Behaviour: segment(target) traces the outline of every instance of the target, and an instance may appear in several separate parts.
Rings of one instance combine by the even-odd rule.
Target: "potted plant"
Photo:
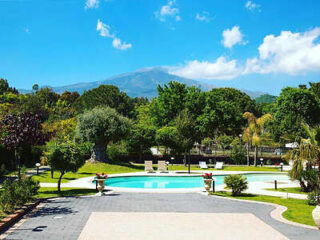
[[[98,184],[97,188],[99,192],[98,195],[102,196],[103,194],[103,192],[105,184],[104,185],[106,178],[107,180],[107,175],[104,173],[96,173],[96,175],[95,180]]]
[[[207,192],[209,192],[211,188],[212,182],[212,173],[206,173],[202,175],[204,182],[204,186]]]

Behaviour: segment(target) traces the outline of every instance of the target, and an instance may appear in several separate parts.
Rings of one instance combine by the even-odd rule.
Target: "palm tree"
[[[258,145],[259,146],[261,146],[262,142],[266,140],[268,136],[267,135],[264,128],[265,124],[272,119],[272,115],[270,114],[266,114],[260,117],[261,118],[256,118],[253,113],[249,112],[244,112],[243,117],[247,119],[248,123],[248,127],[244,130],[243,135],[243,139],[246,143],[247,155],[247,162],[249,166],[249,146],[252,145],[255,147],[254,161],[254,165],[257,166]]]
[[[302,139],[298,149],[292,151],[291,156],[294,161],[293,167],[291,171],[290,170],[290,175],[298,179],[303,171],[303,166],[305,163],[307,169],[312,169],[313,165],[317,165],[318,169],[317,174],[317,186],[311,186],[311,188],[316,189],[318,194],[317,199],[319,207],[320,205],[320,128],[319,126],[312,128],[306,124],[303,124],[302,126],[306,133],[308,138],[306,139]]]

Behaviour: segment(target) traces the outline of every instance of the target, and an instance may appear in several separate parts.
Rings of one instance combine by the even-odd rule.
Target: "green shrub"
[[[241,175],[229,175],[231,176],[226,176],[224,179],[224,183],[225,183],[227,188],[230,189],[232,189],[232,194],[233,196],[237,196],[241,194],[241,192],[247,189],[248,187],[248,185],[247,178]]]
[[[313,206],[317,205],[317,203],[318,195],[316,191],[315,191],[308,193],[307,201],[308,205],[313,205]]]
[[[244,164],[246,161],[246,151],[242,144],[241,143],[239,138],[235,138],[232,143],[231,158],[233,163],[240,165],[240,164]]]
[[[23,206],[23,205],[32,200],[35,195],[37,194],[40,187],[38,182],[35,181],[30,178],[25,178],[27,179],[23,179],[16,181],[12,182],[9,180],[5,180],[3,184],[3,190],[0,195],[0,206],[3,212],[9,213],[13,212],[15,208]]]

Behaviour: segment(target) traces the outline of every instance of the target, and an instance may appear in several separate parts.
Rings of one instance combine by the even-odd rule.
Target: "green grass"
[[[302,192],[300,187],[294,187],[292,188],[279,188],[276,190],[272,188],[268,189],[265,189],[271,191],[285,192],[299,194],[308,194],[304,192]]]
[[[288,220],[299,223],[308,225],[315,226],[315,224],[312,217],[312,212],[315,207],[316,206],[311,206],[307,204],[306,200],[294,199],[285,199],[277,197],[268,196],[260,195],[256,195],[244,194],[240,196],[235,197],[231,196],[231,193],[227,192],[218,192],[213,194],[216,195],[231,198],[239,199],[256,201],[272,203],[282,205],[288,208],[283,214],[283,217],[287,219]]]
[[[49,187],[41,187],[39,191],[38,190],[38,195],[35,196],[35,198],[43,198],[56,197],[63,196],[61,197],[71,196],[75,196],[92,195],[97,193],[97,190],[93,189],[72,188],[61,188],[61,192],[59,194],[56,187],[55,188]]]
[[[83,167],[79,169],[79,171],[75,173],[69,172],[63,176],[62,183],[66,183],[72,180],[78,179],[80,178],[93,176],[97,173],[101,173],[104,172],[108,174],[126,173],[144,171],[144,164],[129,164],[131,163],[119,165],[107,163],[86,163]],[[240,166],[225,166],[223,170],[228,171],[265,171],[280,172],[277,168],[268,167]],[[60,173],[58,172],[54,172],[54,178],[51,178],[51,173],[49,172],[39,173],[39,176],[33,176],[33,179],[41,182],[52,183],[57,183]],[[174,166],[169,165],[169,171],[186,171],[189,169],[183,165],[172,165]],[[202,170],[196,165],[192,165],[190,170]],[[157,165],[154,165],[154,169],[157,170]],[[215,170],[214,168],[210,168],[207,170]]]
[[[78,179],[80,178],[93,176],[97,173],[101,173],[103,172],[109,174],[124,173],[133,172],[144,171],[144,167],[130,164],[123,165],[119,165],[106,163],[87,163],[81,168],[80,168],[78,172],[74,173],[70,172],[67,173],[63,176],[62,183],[70,182],[68,181]],[[54,177],[52,180],[51,176],[51,175],[50,171],[39,174],[39,176],[33,176],[33,179],[42,182],[53,183],[57,183],[59,178],[60,174],[59,172],[54,172]]]

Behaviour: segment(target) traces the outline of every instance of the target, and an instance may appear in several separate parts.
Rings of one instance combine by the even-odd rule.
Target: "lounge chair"
[[[199,161],[199,167],[202,169],[208,169],[208,167],[205,161]]]
[[[223,162],[216,162],[215,169],[223,169]]]
[[[161,160],[159,161],[158,162],[158,171],[161,172],[167,172],[166,164],[165,161]]]
[[[153,165],[153,164],[152,160],[147,160],[149,161],[145,161],[145,171],[151,173],[149,172],[154,172]]]

